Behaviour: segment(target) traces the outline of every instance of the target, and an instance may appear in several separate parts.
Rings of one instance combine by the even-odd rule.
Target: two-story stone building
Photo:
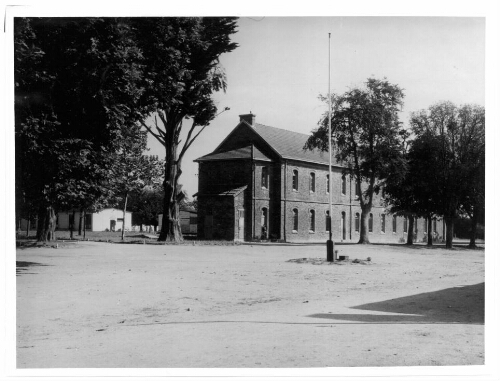
[[[203,239],[216,239],[239,240],[267,239],[291,242],[323,242],[328,239],[329,192],[332,191],[333,209],[333,241],[357,242],[359,238],[361,210],[355,192],[354,180],[342,174],[342,167],[337,162],[332,167],[332,190],[329,189],[328,154],[317,150],[311,151],[303,149],[309,135],[263,125],[255,122],[255,114],[240,115],[240,122],[213,152],[196,160],[199,164],[198,217],[198,238]],[[398,242],[406,238],[408,224],[406,219],[388,214],[380,197],[376,195],[369,220],[369,237],[372,242]],[[418,240],[422,240],[427,231],[427,224],[421,219],[414,225]],[[434,235],[442,236],[442,221],[434,221],[433,226]]]

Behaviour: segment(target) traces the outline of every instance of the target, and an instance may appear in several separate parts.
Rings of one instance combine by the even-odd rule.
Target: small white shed
[[[92,213],[87,213],[85,216],[85,229],[88,231],[107,231],[105,230],[114,231],[122,230],[124,226],[126,231],[132,228],[132,212],[126,212],[125,223],[123,220],[123,210],[112,208],[107,208],[98,212]],[[59,212],[57,216],[57,228],[61,230],[67,230],[70,226],[70,218],[73,218],[73,212]],[[80,214],[79,212],[75,212],[74,219],[74,230],[77,230],[79,226]]]

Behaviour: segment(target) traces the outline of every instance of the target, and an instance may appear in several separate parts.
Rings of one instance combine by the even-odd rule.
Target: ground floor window
[[[293,231],[296,232],[298,231],[298,211],[297,209],[293,209],[292,213],[293,217]]]
[[[384,233],[385,233],[385,214],[381,214],[381,232]]]
[[[397,231],[397,217],[394,215],[392,219],[393,233],[396,233]]]
[[[329,232],[330,232],[331,228],[331,224],[330,213],[329,211],[326,211],[325,220],[326,231]]]
[[[358,232],[360,231],[360,215],[361,214],[357,213],[355,215],[355,231]]]
[[[310,219],[309,230],[311,232],[315,232],[315,212],[314,210],[310,210],[309,215]]]
[[[408,218],[406,217],[404,217],[404,225],[403,229],[404,233],[407,233],[408,231]]]
[[[369,232],[373,232],[373,215],[374,214],[370,213],[369,218]]]
[[[268,222],[268,209],[264,207],[263,209],[262,207],[261,222],[261,235],[263,239],[267,238]]]

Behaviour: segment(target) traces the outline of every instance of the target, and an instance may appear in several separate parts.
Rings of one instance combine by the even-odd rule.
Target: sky
[[[226,72],[228,85],[226,93],[218,93],[213,95],[219,109],[230,108],[215,119],[204,131],[186,154],[182,164],[184,169],[180,181],[190,197],[198,190],[197,165],[193,160],[213,151],[238,123],[240,114],[255,113],[257,123],[308,134],[316,127],[327,106],[317,98],[328,93],[329,60],[330,64],[330,88],[333,93],[342,93],[353,87],[360,86],[370,77],[385,79],[404,88],[405,104],[400,116],[403,123],[407,125],[409,114],[444,100],[459,104],[472,103],[485,106],[485,19],[480,17],[262,17],[243,17],[238,20],[238,31],[232,38],[240,46],[232,52],[221,56],[221,63]],[[164,148],[151,135],[149,141],[150,153],[164,156]]]

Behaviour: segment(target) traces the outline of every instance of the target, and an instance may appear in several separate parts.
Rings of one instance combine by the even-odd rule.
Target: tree
[[[158,213],[162,210],[164,195],[162,187],[152,187],[148,186],[143,189],[132,193],[130,200],[130,210],[133,211],[133,224],[142,226],[143,225],[152,225],[156,227],[158,224]]]
[[[437,207],[433,203],[432,198],[437,182],[434,171],[429,172],[429,168],[435,168],[438,164],[434,156],[426,155],[427,151],[432,148],[432,140],[428,142],[426,134],[420,136],[413,140],[408,140],[410,135],[408,131],[403,132],[404,141],[403,152],[406,163],[405,167],[398,168],[396,174],[387,176],[384,182],[385,201],[388,206],[391,213],[404,216],[409,219],[409,227],[407,239],[407,244],[411,245],[413,242],[413,228],[415,218],[422,217],[427,219],[428,226],[427,245],[432,246],[431,221],[435,214]]]
[[[402,142],[401,127],[398,117],[398,113],[403,104],[403,90],[387,81],[369,78],[365,87],[352,89],[341,95],[332,95],[332,139],[336,146],[335,155],[337,160],[345,165],[344,174],[348,174],[354,178],[361,209],[360,244],[369,243],[368,232],[368,219],[373,203],[374,192],[379,191],[385,178],[390,174],[398,173],[398,168],[404,168],[405,163],[400,149]],[[319,121],[319,126],[312,134],[304,147],[308,149],[318,148],[324,151],[328,150],[328,113]],[[324,96],[320,98],[326,100]]]
[[[142,57],[131,36],[132,30],[124,19],[78,18],[16,18],[14,23],[15,67],[16,186],[16,198],[37,209],[38,219],[37,238],[40,242],[52,239],[57,209],[69,206],[82,209],[97,207],[110,190],[105,186],[108,178],[110,165],[108,153],[114,151],[119,143],[117,134],[125,123],[130,123],[136,116],[132,111],[142,92],[138,85],[142,68]]]
[[[112,187],[119,200],[123,202],[123,225],[121,233],[122,240],[124,240],[125,230],[125,221],[128,199],[131,194],[135,192],[139,192],[147,187],[157,186],[161,182],[161,178],[163,167],[163,163],[157,157],[143,155],[147,148],[147,132],[140,131],[140,126],[134,125],[129,128],[122,131],[122,146],[113,155],[114,164],[111,170]]]
[[[441,102],[411,115],[411,122],[412,130],[421,146],[417,156],[421,161],[434,164],[421,173],[423,182],[431,187],[429,198],[437,214],[443,215],[446,225],[446,248],[453,248],[453,235],[454,221],[458,216],[461,208],[465,206],[470,207],[474,204],[478,205],[477,212],[483,204],[485,199],[481,197],[481,180],[484,176],[485,118],[484,107],[472,105],[465,105],[458,107],[450,102]]]
[[[141,112],[145,115],[154,115],[154,118],[141,120],[141,125],[164,146],[165,150],[163,221],[159,241],[169,240],[178,241],[182,240],[179,217],[179,204],[183,197],[179,190],[179,179],[182,173],[182,159],[194,141],[216,116],[218,111],[212,97],[212,93],[226,89],[226,78],[219,61],[220,56],[235,49],[238,45],[230,41],[230,36],[236,32],[236,22],[234,18],[143,18],[134,20],[137,39],[145,60],[145,91],[140,101],[145,106]],[[184,128],[184,123],[189,121],[191,125],[187,131],[187,137],[181,147],[180,135]]]

